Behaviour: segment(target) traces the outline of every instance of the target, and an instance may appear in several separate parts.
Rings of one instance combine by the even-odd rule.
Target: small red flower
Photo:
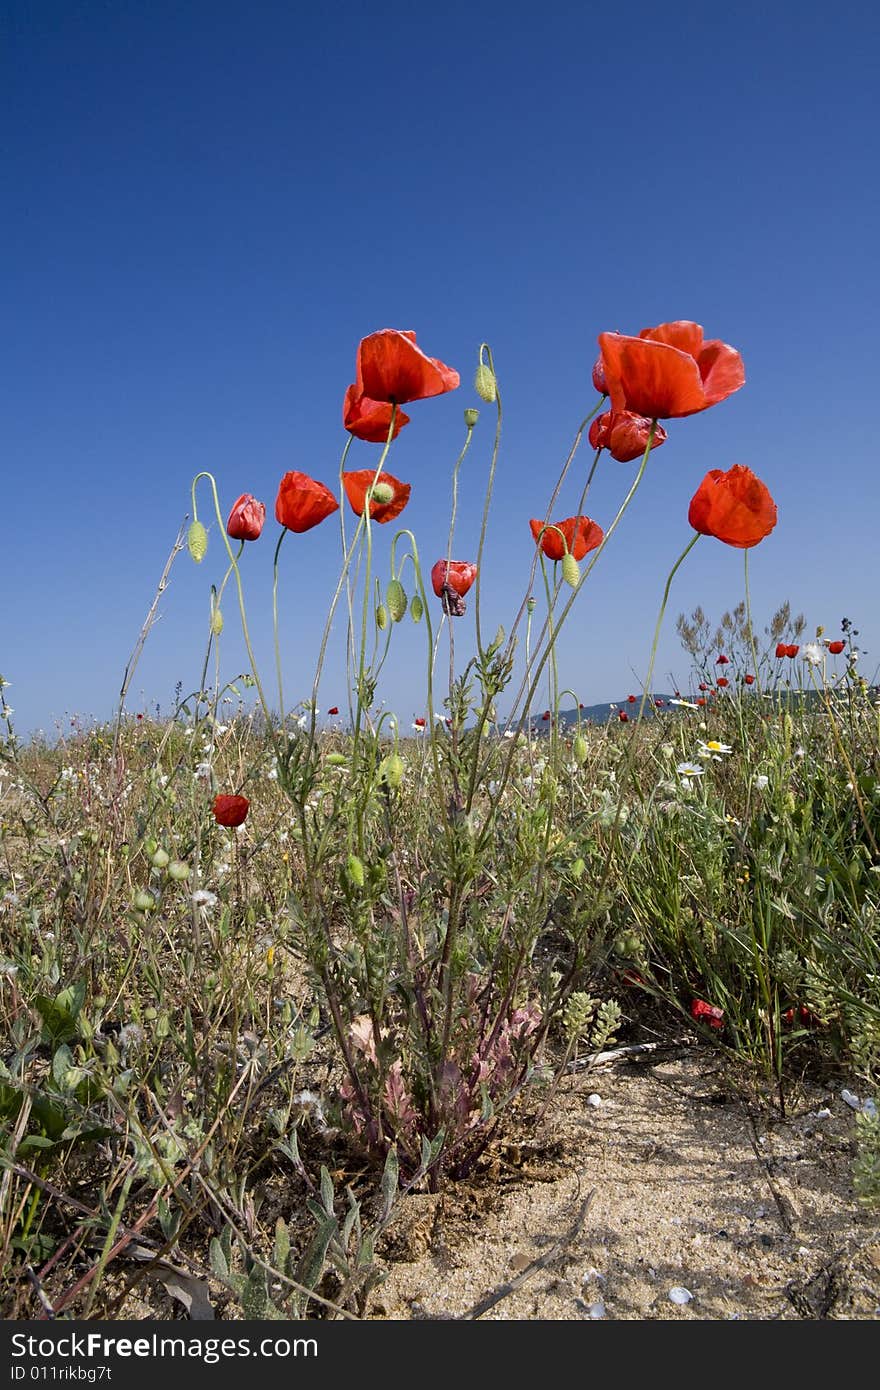
[[[698,696],[695,702],[698,706],[705,706],[707,703],[706,697],[702,696]]]
[[[771,532],[777,522],[777,508],[767,487],[748,467],[736,464],[726,472],[717,469],[709,470],[691,501],[688,516],[690,525],[701,534],[712,536],[731,546],[748,549],[757,544]]]
[[[800,648],[798,644],[788,644],[785,650],[785,654],[788,658],[793,659],[797,656]]]
[[[663,699],[658,698],[654,700],[654,705],[659,708],[664,706],[665,703]]]
[[[266,512],[265,505],[249,494],[242,494],[233,505],[226,526],[227,533],[231,538],[243,541],[251,541],[259,538],[264,524]]]
[[[751,686],[755,681],[755,676],[752,674],[745,674],[743,678],[745,684]]]
[[[346,391],[343,408],[343,423],[346,430],[362,441],[385,444],[388,440],[393,407],[389,402],[372,400],[365,395],[361,387],[355,382]],[[410,417],[399,408],[395,415],[392,439],[396,438],[404,426],[410,422]]]
[[[247,798],[237,795],[219,794],[214,798],[213,809],[214,819],[219,825],[232,828],[240,826],[245,820],[248,814],[250,804]]]
[[[786,1025],[790,1025],[794,1022],[795,1012],[795,1008],[790,1007],[781,1014],[782,1020]]]
[[[629,716],[627,712],[621,709],[618,713],[618,717],[619,721],[624,723],[629,721]]]
[[[431,573],[431,580],[434,593],[440,598],[444,612],[451,616],[462,616],[465,611],[464,596],[469,590],[477,577],[477,566],[470,562],[464,562],[441,559],[434,564]]]
[[[542,715],[542,721],[549,721],[551,718],[551,712],[547,709]]]
[[[280,524],[293,532],[302,533],[319,524],[339,507],[338,501],[326,486],[300,471],[286,472],[281,480],[275,506],[275,515]]]
[[[608,332],[599,334],[599,342],[608,390],[614,411],[630,410],[651,419],[680,417],[697,413],[724,399],[744,385],[745,377],[741,356],[736,350],[717,340],[705,341],[702,326],[689,321],[678,321],[643,330],[637,338]]]
[[[426,719],[420,716],[415,718],[414,721],[415,726],[419,728],[424,728],[426,725]]]
[[[786,643],[778,642],[775,651],[775,655],[777,659],[781,659],[787,655],[787,647]]]
[[[598,417],[591,424],[588,437],[590,444],[594,449],[605,448],[617,462],[626,463],[642,456],[647,448],[652,423],[651,419],[633,412],[624,410],[616,412],[609,411]],[[666,442],[668,436],[662,426],[656,424],[652,444],[654,449]]]
[[[329,716],[335,716],[339,714],[339,708],[335,706],[329,708],[328,713]]]
[[[699,689],[702,693],[708,691],[709,687],[706,683],[702,682],[699,685]]]
[[[371,401],[401,404],[436,396],[457,388],[460,383],[459,373],[438,360],[427,356],[416,344],[415,332],[384,329],[362,338],[357,351],[357,385]]]
[[[142,721],[144,717],[142,713],[137,713],[136,717],[137,721]],[[74,721],[71,721],[72,725]]]
[[[353,510],[358,516],[363,515],[366,503],[366,492],[376,479],[376,486],[382,485],[381,497],[385,488],[390,488],[393,494],[391,500],[383,502],[373,497],[370,506],[370,518],[380,523],[386,523],[398,517],[409,500],[411,489],[409,484],[402,483],[390,473],[382,472],[376,477],[374,469],[356,470],[342,473],[344,490]]]
[[[621,982],[631,987],[640,987],[644,985],[644,979],[637,971],[629,969],[625,969],[618,972],[618,976]]]
[[[637,698],[634,694],[630,694],[627,698],[629,704],[636,703]]]
[[[533,518],[529,524],[535,542],[540,545],[544,554],[553,561],[561,561],[566,553],[566,546],[576,561],[580,561],[589,552],[597,548],[602,542],[604,535],[602,528],[588,517],[580,516],[549,524],[542,532],[543,522]]]
[[[837,655],[843,652],[845,645],[844,641],[840,640],[835,640],[833,641],[827,641],[825,644],[830,654]]]
[[[717,659],[715,665],[722,665],[729,664],[729,658],[722,653]]]
[[[729,684],[729,680],[724,677],[718,677],[716,683],[719,688],[726,688]]]
[[[724,1013],[723,1009],[700,999],[694,998],[691,1003],[690,1012],[695,1021],[707,1023],[712,1029],[721,1029],[724,1025]]]

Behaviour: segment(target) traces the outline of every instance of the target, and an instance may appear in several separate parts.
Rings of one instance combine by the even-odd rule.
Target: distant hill
[[[621,710],[634,720],[638,717],[642,697],[640,692],[631,704],[627,695],[613,703],[608,702],[560,711],[557,717],[557,727],[567,729],[580,723],[604,724],[611,720],[619,720]],[[652,692],[646,700],[643,718],[647,719],[655,716],[679,712],[682,706],[669,703],[677,697],[664,692]],[[542,710],[531,717],[530,725],[535,732],[546,732],[550,726],[550,718],[544,719]]]

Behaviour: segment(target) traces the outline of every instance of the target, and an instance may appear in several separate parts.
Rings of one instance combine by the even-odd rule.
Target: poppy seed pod
[[[208,538],[206,530],[203,524],[195,519],[189,527],[187,537],[187,544],[190,555],[196,563],[201,563],[207,551],[208,543]]]
[[[475,408],[466,408],[464,411],[464,421],[467,428],[472,429],[477,423],[479,416],[479,411]]]
[[[372,489],[372,499],[380,505],[384,505],[392,501],[394,497],[394,489],[386,482],[378,481]]]

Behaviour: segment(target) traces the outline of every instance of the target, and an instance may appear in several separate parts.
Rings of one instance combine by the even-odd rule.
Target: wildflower
[[[628,703],[632,704],[636,703],[637,697],[633,694],[629,694],[627,698]]]
[[[769,784],[769,776],[762,774],[757,774],[753,779],[753,784],[756,790],[761,791],[765,790]]]
[[[418,717],[414,719],[412,727],[418,732],[423,732],[426,726],[426,719],[423,717]]]
[[[718,677],[716,683],[717,687],[722,688],[729,686],[729,680],[724,677]]]
[[[342,473],[343,485],[349,502],[356,515],[361,516],[365,510],[367,490],[374,484],[374,489],[370,504],[370,519],[385,524],[399,516],[409,500],[411,489],[409,484],[402,483],[390,473],[381,472],[376,480],[375,470],[370,469],[345,472]]]
[[[326,486],[300,471],[286,472],[281,480],[275,506],[275,516],[281,525],[296,533],[303,533],[319,524],[339,507],[339,503]]]
[[[348,432],[363,441],[384,444],[388,439],[393,407],[389,402],[370,400],[356,382],[347,388],[343,406],[343,425]],[[410,417],[399,408],[394,415],[394,428],[390,438],[396,438],[404,426],[410,422]]]
[[[660,708],[664,707],[665,701],[660,698],[655,698],[654,703],[655,707]]]
[[[629,716],[627,712],[621,709],[618,713],[618,717],[619,721],[624,723],[629,721]]]
[[[716,740],[707,740],[701,744],[697,754],[700,756],[712,756],[717,758],[721,755],[730,755],[733,751],[731,746],[720,742]]]
[[[598,338],[607,389],[614,412],[628,410],[653,419],[681,417],[697,413],[723,400],[741,387],[745,380],[742,358],[736,350],[717,340],[704,341],[702,326],[688,321],[678,321],[643,330],[637,338],[615,333],[601,333]]]
[[[545,710],[541,717],[544,722],[551,720],[551,714],[550,710]]]
[[[750,685],[754,684],[755,680],[755,675],[748,673],[743,676],[743,680],[746,685]]]
[[[843,652],[845,645],[844,641],[838,640],[833,641],[827,641],[825,644],[829,653],[833,655],[837,655]]]
[[[328,716],[335,716],[339,714],[339,708],[335,706],[328,708]]]
[[[710,687],[704,682],[701,682],[698,687],[701,692],[705,692],[709,690]]]
[[[757,544],[771,532],[777,521],[777,508],[766,485],[747,467],[735,463],[727,472],[715,468],[708,472],[691,500],[688,516],[690,525],[700,534],[712,536],[731,546],[747,549]]]
[[[698,703],[686,700],[678,696],[670,698],[669,704],[693,709],[698,708]]]
[[[433,565],[431,572],[431,580],[434,593],[441,599],[444,612],[451,616],[461,616],[465,613],[464,597],[477,577],[477,566],[473,563],[440,559]]]
[[[537,519],[532,519],[529,524],[535,542],[540,545],[545,556],[554,561],[561,561],[566,553],[570,553],[579,562],[588,552],[597,548],[602,542],[604,534],[601,528],[588,517],[580,516],[546,525]]]
[[[798,655],[799,649],[799,644],[788,644],[785,650],[785,654],[789,659],[793,659]]]
[[[726,655],[722,653],[717,659],[715,665],[722,665],[729,664],[729,659]]]
[[[232,506],[226,526],[227,533],[231,538],[243,541],[250,541],[258,539],[263,528],[266,512],[265,505],[250,494],[245,493],[240,496]]]
[[[801,659],[811,665],[816,666],[820,665],[823,659],[823,654],[820,645],[816,642],[811,642],[803,645],[800,652]]]
[[[592,380],[594,387],[600,395],[607,395],[608,391],[607,380],[606,382],[603,360],[600,353],[593,366],[592,371]]]
[[[192,901],[194,906],[207,909],[215,906],[218,900],[216,894],[204,889],[197,889],[192,895]]]
[[[706,697],[701,696],[696,699],[695,706],[698,707],[702,707],[706,705],[707,701]]]
[[[646,450],[651,432],[652,419],[628,410],[606,412],[592,422],[589,432],[589,444],[596,449],[605,448],[616,461],[626,463],[642,456]],[[656,448],[666,442],[668,436],[662,426],[655,424],[652,448]]]
[[[213,809],[214,820],[220,825],[231,828],[242,825],[247,816],[250,804],[247,798],[237,795],[219,794],[214,798]]]
[[[689,780],[703,775],[704,770],[701,764],[692,761],[686,760],[677,765],[676,772],[678,776]]]
[[[724,1014],[723,1009],[700,999],[694,998],[691,1003],[690,1012],[695,1021],[705,1023],[714,1030],[723,1028]]]
[[[362,338],[357,351],[357,384],[371,401],[401,404],[436,396],[457,388],[460,383],[459,373],[437,359],[428,357],[416,344],[415,332],[384,329]]]

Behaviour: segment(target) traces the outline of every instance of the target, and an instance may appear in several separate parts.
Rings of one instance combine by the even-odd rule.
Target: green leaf
[[[74,1040],[77,1035],[76,1016],[60,1002],[61,996],[56,1001],[44,995],[37,995],[34,1000],[34,1005],[43,1022],[42,1041],[56,1049],[60,1044]]]
[[[399,1179],[399,1165],[396,1145],[392,1145],[388,1152],[381,1181],[381,1187],[384,1203],[383,1217],[387,1217],[391,1211],[397,1195]]]
[[[215,1276],[223,1282],[229,1279],[229,1267],[226,1255],[220,1241],[215,1236],[209,1243],[209,1265]]]
[[[335,1197],[333,1184],[328,1170],[325,1165],[322,1165],[320,1175],[320,1187],[322,1202],[325,1210],[328,1216],[334,1217]]]
[[[241,1303],[244,1320],[260,1320],[264,1318],[269,1299],[266,1269],[259,1265],[255,1265],[247,1279],[241,1294]]]

